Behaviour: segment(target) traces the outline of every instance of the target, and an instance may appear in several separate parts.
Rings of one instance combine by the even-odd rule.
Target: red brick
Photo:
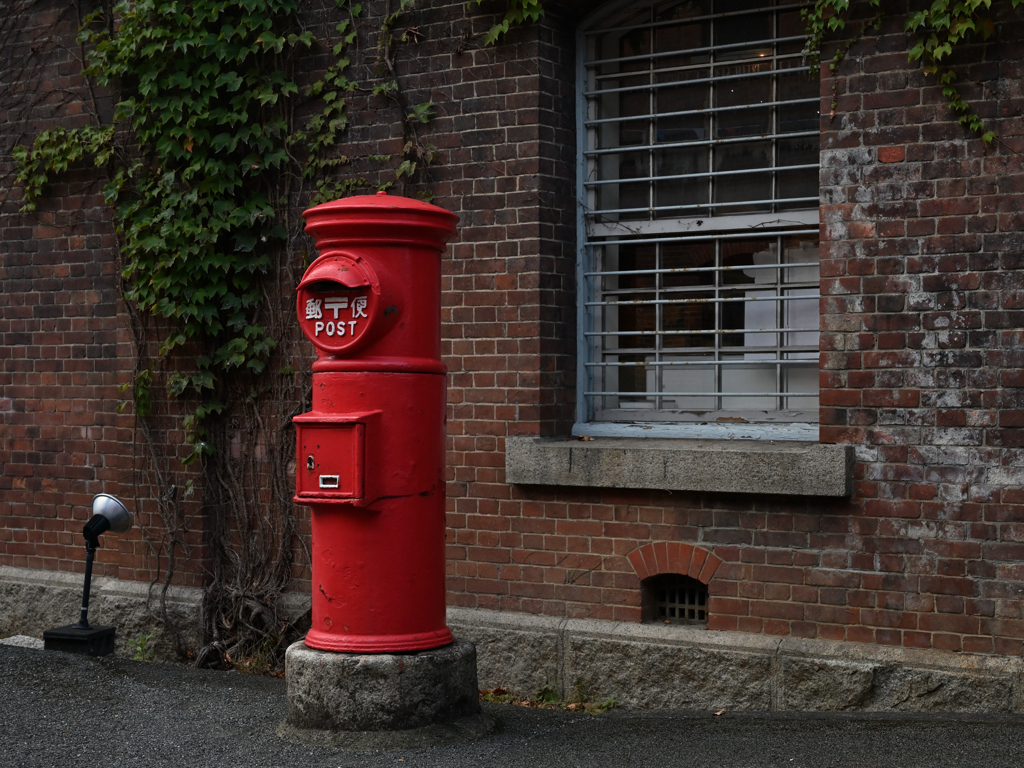
[[[883,163],[899,163],[904,161],[906,157],[906,146],[890,146],[888,147],[878,147],[877,154],[878,160]]]

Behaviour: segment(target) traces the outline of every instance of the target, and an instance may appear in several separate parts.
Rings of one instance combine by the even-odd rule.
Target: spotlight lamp
[[[92,506],[93,516],[84,527],[83,532],[87,542],[87,550],[90,545],[94,548],[99,546],[98,540],[100,535],[109,530],[115,533],[125,533],[131,528],[132,522],[130,514],[122,502],[116,498],[107,494],[99,494],[94,497]]]
[[[99,537],[106,532],[125,533],[132,527],[131,515],[123,503],[113,496],[101,493],[95,496],[92,503],[92,516],[83,529],[86,546],[86,564],[80,617],[78,623],[43,631],[44,649],[99,656],[104,656],[113,652],[116,628],[112,626],[89,626],[88,613],[92,569],[96,549],[100,547]]]

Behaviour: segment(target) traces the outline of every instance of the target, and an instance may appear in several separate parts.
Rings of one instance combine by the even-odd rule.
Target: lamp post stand
[[[99,546],[99,538],[104,532],[125,533],[131,528],[131,517],[126,507],[116,498],[107,494],[99,494],[93,498],[92,508],[93,514],[83,529],[86,545],[86,563],[80,617],[78,623],[47,630],[43,632],[44,649],[96,656],[105,656],[114,652],[115,640],[115,626],[90,627],[88,615],[92,570],[96,550]]]
[[[104,656],[113,653],[114,648],[116,628],[112,626],[102,626],[90,627],[88,620],[88,614],[92,569],[97,543],[86,538],[86,564],[80,618],[78,623],[43,631],[44,649],[95,656]]]

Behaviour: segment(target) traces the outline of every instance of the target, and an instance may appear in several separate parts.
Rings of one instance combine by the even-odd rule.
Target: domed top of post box
[[[303,215],[306,220],[305,230],[314,238],[321,256],[328,256],[337,247],[357,245],[397,245],[416,246],[441,252],[455,236],[458,216],[437,206],[419,200],[388,194],[382,190],[375,195],[352,196],[319,205],[305,211]]]

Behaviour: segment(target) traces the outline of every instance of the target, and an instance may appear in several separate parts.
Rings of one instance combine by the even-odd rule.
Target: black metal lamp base
[[[116,628],[112,626],[102,626],[83,628],[76,624],[43,631],[44,649],[96,656],[104,656],[113,653]]]

